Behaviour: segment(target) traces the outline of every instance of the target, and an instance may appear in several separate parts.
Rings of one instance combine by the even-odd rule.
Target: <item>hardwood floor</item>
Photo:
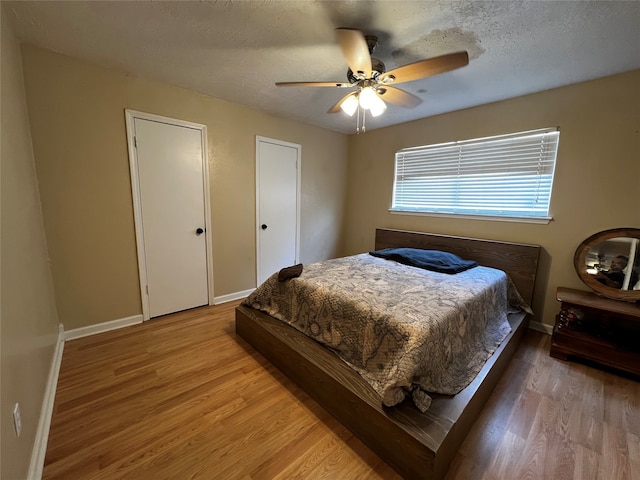
[[[397,474],[266,360],[234,333],[234,311],[237,301],[218,306],[199,308],[111,332],[66,342],[64,350],[44,469],[44,479],[293,479],[399,479]],[[530,330],[454,460],[446,480],[501,479],[640,479],[640,382],[579,364],[559,361],[549,356],[550,337]]]

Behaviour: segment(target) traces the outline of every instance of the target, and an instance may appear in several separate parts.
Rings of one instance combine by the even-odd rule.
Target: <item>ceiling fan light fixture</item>
[[[352,117],[355,112],[359,104],[356,91],[345,98],[340,105],[340,109],[348,115]]]
[[[359,95],[359,103],[362,108],[366,110],[371,108],[371,106],[377,101],[375,100],[380,100],[373,88],[369,87],[365,87],[360,90]]]
[[[337,28],[336,32],[340,48],[348,66],[347,75],[347,82],[328,82],[324,81],[304,82],[276,82],[277,86],[333,87],[346,88],[356,89],[336,102],[327,112],[331,114],[343,111],[351,117],[357,113],[356,126],[356,133],[365,132],[366,109],[374,117],[380,116],[386,109],[388,103],[406,108],[413,108],[422,103],[422,98],[395,87],[396,84],[406,83],[450,71],[469,64],[469,52],[461,51],[416,61],[387,71],[383,62],[371,56],[378,40],[376,36],[370,35],[365,36],[361,31],[353,28]]]
[[[384,101],[378,97],[379,102],[374,102],[370,108],[371,115],[374,117],[378,117],[380,115],[385,111],[387,107]]]
[[[369,86],[361,89],[359,96],[359,103],[362,108],[366,110],[369,110],[373,117],[376,117],[382,114],[386,109],[386,105],[385,103],[376,92],[374,88]]]

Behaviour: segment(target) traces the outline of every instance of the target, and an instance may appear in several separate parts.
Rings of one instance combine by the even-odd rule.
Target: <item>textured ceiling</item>
[[[399,86],[423,99],[423,104],[411,110],[391,105],[381,117],[367,120],[367,130],[640,68],[640,1],[331,1],[149,1],[1,2],[21,41],[145,78],[160,81],[344,133],[355,133],[355,120],[342,113],[330,114],[325,112],[348,91],[336,88],[275,87],[277,81],[345,81],[347,68],[333,30],[338,27],[356,28],[381,38],[373,56],[385,62],[387,70],[425,58],[467,49],[470,65],[457,70]]]

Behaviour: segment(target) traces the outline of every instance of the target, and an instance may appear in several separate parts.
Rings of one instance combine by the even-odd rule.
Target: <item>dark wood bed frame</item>
[[[528,323],[528,316],[522,313],[509,315],[512,331],[469,386],[455,396],[433,396],[432,406],[423,414],[408,400],[394,407],[383,407],[373,389],[354,371],[331,352],[291,327],[257,310],[241,306],[236,309],[236,332],[288,376],[399,473],[407,479],[443,479],[453,458],[509,362]],[[407,247],[448,251],[466,259],[472,259],[482,265],[500,269],[508,273],[525,300],[531,305],[540,246],[386,229],[376,229],[375,250],[390,247]]]

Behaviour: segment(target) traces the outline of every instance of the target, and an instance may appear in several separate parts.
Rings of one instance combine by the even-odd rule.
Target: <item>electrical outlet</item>
[[[19,403],[16,403],[13,410],[13,415],[15,432],[17,437],[19,437],[21,433],[22,426],[20,408]]]

